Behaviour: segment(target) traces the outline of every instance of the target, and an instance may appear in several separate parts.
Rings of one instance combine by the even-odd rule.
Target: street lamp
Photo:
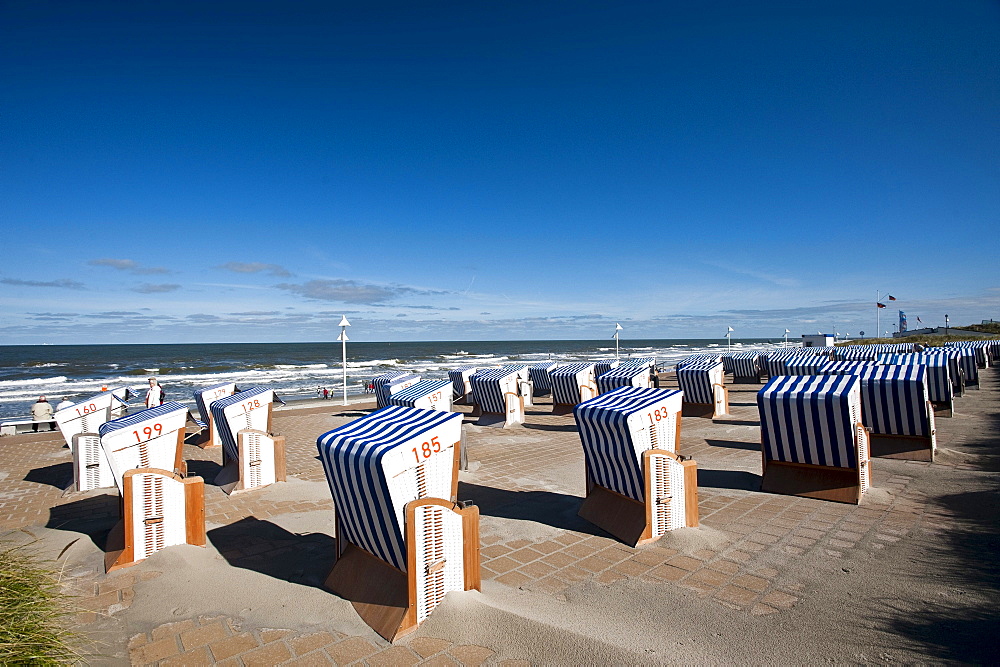
[[[347,377],[346,354],[346,343],[349,339],[346,333],[346,328],[351,326],[345,315],[344,315],[338,326],[341,326],[341,332],[337,339],[342,342],[342,358],[343,380],[343,405],[348,405],[347,390]]]

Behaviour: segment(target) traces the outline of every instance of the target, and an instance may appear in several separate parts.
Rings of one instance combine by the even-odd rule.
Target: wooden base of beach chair
[[[723,385],[714,384],[713,391],[715,398],[714,403],[707,404],[701,403],[686,402],[682,403],[682,416],[687,416],[707,418],[711,419],[723,416],[728,414],[728,388]]]
[[[952,401],[932,402],[933,409],[936,417],[954,417],[954,401]]]
[[[553,403],[553,409],[551,414],[556,415],[565,415],[572,414],[575,404],[561,404]]]
[[[477,506],[460,507],[441,500],[426,498],[408,503],[406,507],[406,548],[407,572],[403,572],[352,543],[338,541],[339,556],[322,587],[351,602],[360,617],[382,637],[391,642],[413,631],[441,600],[447,591],[441,581],[448,566],[447,557],[435,560],[430,553],[433,549],[424,549],[416,544],[416,524],[420,509],[438,507],[457,514],[461,523],[461,544],[448,544],[446,550],[462,559],[463,590],[481,590],[479,515]],[[432,542],[436,539],[439,550],[441,538],[431,535],[427,538]]]
[[[852,504],[859,504],[862,493],[862,486],[858,470],[854,468],[842,468],[775,461],[767,461],[760,489],[764,492],[798,496]]]
[[[932,462],[935,455],[933,437],[870,434],[870,443],[871,453],[873,457]]]
[[[236,460],[229,459],[224,453],[223,467],[214,480],[214,484],[230,495],[244,491],[265,487],[273,483],[286,481],[285,436],[269,436],[265,433],[251,429],[242,429],[237,434],[240,459]]]
[[[662,450],[647,450],[643,455],[643,465],[646,502],[640,502],[594,483],[587,477],[588,492],[578,512],[579,516],[631,546],[636,546],[660,539],[666,531],[682,525],[686,527],[697,527],[699,523],[696,461],[684,460],[676,454]],[[670,511],[669,503],[673,500],[671,493],[665,492],[668,480],[664,479],[663,470],[657,471],[657,458],[662,459],[668,457],[679,463],[683,470],[684,516],[675,518],[671,527],[665,526],[664,513]]]
[[[128,470],[123,477],[123,493],[120,499],[121,519],[110,532],[107,538],[105,560],[106,572],[133,565],[165,547],[184,543],[204,547],[206,543],[204,497],[204,480],[200,477],[184,478],[168,471],[150,468]]]

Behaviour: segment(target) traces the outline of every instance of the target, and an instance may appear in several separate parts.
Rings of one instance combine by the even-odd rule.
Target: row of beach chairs
[[[448,592],[481,588],[478,508],[457,498],[463,415],[450,410],[455,395],[475,403],[483,414],[502,414],[531,400],[535,390],[531,365],[494,369],[453,371],[448,380],[426,380],[402,374],[375,382],[378,410],[318,437],[317,446],[336,510],[336,561],[323,585],[351,602],[363,620],[390,642],[410,632],[426,619]],[[623,383],[637,377],[650,378],[650,366],[623,364],[597,375],[594,363],[545,368],[554,404],[558,392],[573,413],[585,459],[586,495],[579,509],[580,516],[632,546],[658,539],[671,530],[698,525],[697,464],[679,453],[682,418],[689,403],[714,416],[726,401],[724,358],[686,360],[678,370],[679,391]],[[834,360],[832,355],[806,372],[774,374],[756,397],[761,422],[762,490],[857,504],[871,483],[871,456],[878,437],[895,438],[902,457],[936,447],[927,362],[910,350],[879,350],[876,360]],[[270,389],[256,387],[241,391],[234,386],[209,389],[199,402],[200,423],[176,402],[115,419],[94,417],[69,439],[77,450],[96,446],[108,462],[110,476],[122,497],[122,521],[109,538],[108,570],[134,563],[171,544],[205,544],[203,480],[188,476],[181,449],[185,440],[223,447],[224,468],[215,482],[233,491],[262,485],[283,476],[283,448],[271,433],[271,405],[279,400]],[[598,381],[621,370],[622,387]],[[252,469],[272,465],[275,474],[256,479]],[[681,378],[709,379],[708,390]],[[267,456],[250,449],[269,441]],[[994,349],[985,349],[987,364]]]

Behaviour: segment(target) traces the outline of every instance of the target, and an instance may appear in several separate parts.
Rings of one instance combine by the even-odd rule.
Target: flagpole
[[[878,333],[881,329],[880,328],[880,310],[879,306],[880,300],[880,292],[881,291],[877,290],[876,303],[876,309],[877,323],[875,331],[876,333],[876,337],[878,337]]]

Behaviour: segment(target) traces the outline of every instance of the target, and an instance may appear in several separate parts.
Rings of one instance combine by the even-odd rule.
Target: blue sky
[[[588,2],[420,3],[256,2],[86,3],[6,0],[0,7],[2,260],[0,264],[0,343],[319,341],[334,339],[342,313],[352,320],[351,340],[606,338],[620,321],[626,338],[681,337],[767,337],[824,331],[873,333],[875,289],[894,294],[911,324],[1000,319],[997,234],[1000,217],[1000,6],[995,2]],[[891,331],[895,308],[883,310],[881,328]]]

